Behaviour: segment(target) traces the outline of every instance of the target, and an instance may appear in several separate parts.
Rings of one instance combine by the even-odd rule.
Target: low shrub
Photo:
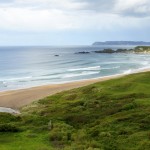
[[[19,129],[16,125],[12,124],[0,124],[0,132],[18,132],[19,130]]]

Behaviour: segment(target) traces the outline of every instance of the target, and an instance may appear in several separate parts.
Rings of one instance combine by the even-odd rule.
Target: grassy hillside
[[[23,108],[21,115],[14,116],[9,114],[3,113],[0,114],[0,150],[57,150],[61,149],[68,150],[150,150],[150,72],[145,73],[141,73],[133,75],[129,75],[125,77],[111,80],[72,90],[63,92],[57,94],[38,101],[29,106]]]

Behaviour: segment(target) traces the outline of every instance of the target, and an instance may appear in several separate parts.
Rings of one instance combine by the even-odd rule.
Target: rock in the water
[[[93,51],[96,53],[115,53],[115,51],[111,49],[103,49],[105,50]]]
[[[74,54],[89,54],[90,52],[83,51],[81,52],[77,52]]]

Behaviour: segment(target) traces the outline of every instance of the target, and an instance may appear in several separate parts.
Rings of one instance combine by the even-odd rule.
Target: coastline
[[[100,82],[125,76],[130,74],[118,74],[120,75],[115,75],[103,77],[93,79],[89,79],[85,80],[71,82],[67,83],[57,84],[48,85],[33,87],[25,89],[13,90],[4,92],[0,92],[0,107],[5,107],[14,109],[18,109],[17,110],[24,106],[25,106],[33,102],[34,101],[36,101],[50,95],[56,94],[56,93],[81,87],[96,83],[96,82]],[[150,71],[150,69],[144,69],[142,70],[141,70],[130,73],[131,74],[137,73]]]

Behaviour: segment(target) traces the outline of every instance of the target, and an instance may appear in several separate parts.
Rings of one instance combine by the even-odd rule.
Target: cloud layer
[[[128,30],[146,28],[150,27],[150,1],[148,0],[92,0],[49,0],[0,0],[0,31],[6,31],[29,32],[40,32],[45,33],[43,32],[60,31],[86,31],[91,30],[102,31],[110,31],[117,29],[124,30]]]

